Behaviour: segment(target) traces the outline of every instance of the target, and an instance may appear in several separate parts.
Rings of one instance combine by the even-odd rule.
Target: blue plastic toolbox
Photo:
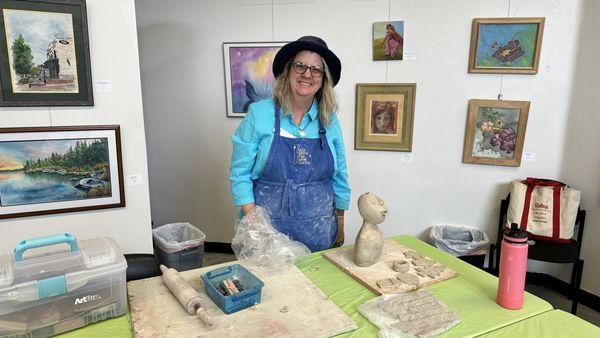
[[[238,264],[228,266],[212,270],[200,276],[205,286],[205,290],[208,295],[226,314],[230,314],[254,305],[260,303],[261,297],[261,290],[264,285],[264,283],[245,268]],[[239,281],[243,289],[239,294],[225,296],[218,291],[219,285],[223,280],[230,278]]]

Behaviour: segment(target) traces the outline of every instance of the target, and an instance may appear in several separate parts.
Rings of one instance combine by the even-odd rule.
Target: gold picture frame
[[[472,24],[472,28],[468,70],[469,73],[519,74],[537,74],[539,65],[545,17],[527,17],[525,18],[474,18]]]
[[[470,99],[463,152],[463,163],[481,164],[520,167],[530,105],[530,101],[515,101]]]
[[[410,152],[412,148],[413,125],[416,88],[416,83],[371,84],[360,83],[356,85],[356,112],[355,135],[355,150],[373,150]]]

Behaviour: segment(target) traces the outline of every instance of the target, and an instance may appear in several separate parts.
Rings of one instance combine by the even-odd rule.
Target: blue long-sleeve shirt
[[[232,137],[233,149],[230,170],[231,193],[235,207],[254,202],[253,185],[253,180],[257,179],[264,168],[271,146],[273,139],[275,120],[274,113],[275,105],[272,98],[251,104],[245,117]],[[348,183],[347,167],[343,140],[340,123],[335,115],[331,114],[331,123],[325,127],[327,139],[334,161],[334,173],[332,181],[336,209],[348,210],[351,190]],[[301,138],[300,130],[304,131],[306,138],[318,138],[318,110],[317,101],[314,99],[312,106],[301,122],[299,127],[295,125],[291,114],[281,118],[281,136],[286,137],[292,137]]]

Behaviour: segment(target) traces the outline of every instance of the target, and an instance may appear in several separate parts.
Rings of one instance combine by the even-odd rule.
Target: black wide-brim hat
[[[305,50],[316,52],[324,59],[332,78],[333,86],[337,84],[341,75],[341,63],[339,59],[327,46],[324,40],[315,36],[304,36],[296,40],[285,45],[279,50],[274,59],[272,68],[274,76],[277,77],[282,73],[287,63],[299,52]]]

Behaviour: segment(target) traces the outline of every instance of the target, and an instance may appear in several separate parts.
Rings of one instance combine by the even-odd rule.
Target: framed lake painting
[[[373,53],[373,61],[403,60],[404,32],[404,21],[388,21],[384,22],[377,22],[373,23],[373,39],[372,43]]]
[[[468,73],[501,73],[524,74],[537,74],[539,65],[545,18],[541,17],[533,18],[474,18],[472,24],[471,43]]]
[[[381,150],[410,152],[412,148],[412,141],[416,84],[412,83],[399,83],[395,84],[357,84],[356,93],[355,150]]]
[[[483,100],[471,99],[469,103],[463,158],[463,163],[483,164],[518,167],[520,165],[524,142],[530,102],[525,101]]]
[[[125,207],[125,202],[119,126],[79,126],[69,127],[0,128],[0,219],[120,207]]]
[[[288,42],[265,42],[243,43],[225,42],[223,46],[227,106],[227,116],[232,117],[244,117],[250,104],[265,99],[272,98],[272,90],[275,79],[272,70],[272,65],[274,57],[281,47]]]
[[[93,98],[86,9],[86,0],[28,0],[24,1],[8,0],[0,0],[0,95],[0,106],[93,106]]]

